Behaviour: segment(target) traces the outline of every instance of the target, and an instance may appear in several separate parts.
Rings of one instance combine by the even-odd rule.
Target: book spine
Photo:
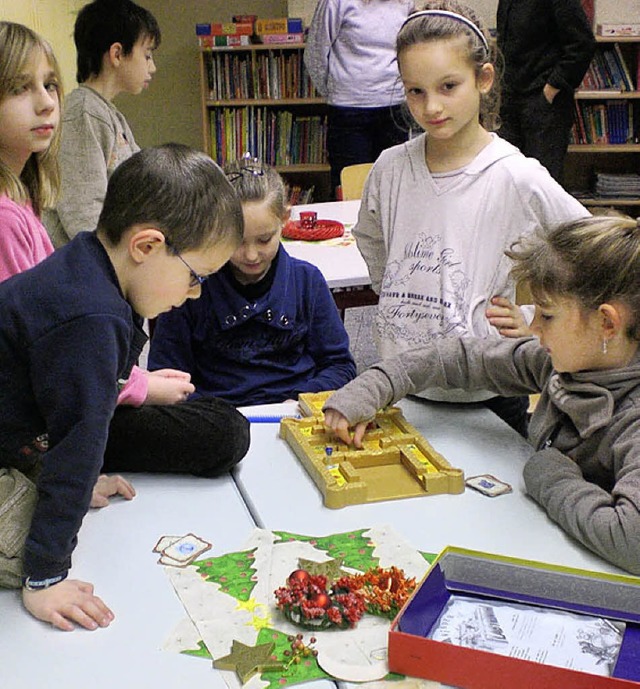
[[[601,23],[597,25],[597,34],[601,36],[623,37],[626,36],[640,36],[640,23]]]

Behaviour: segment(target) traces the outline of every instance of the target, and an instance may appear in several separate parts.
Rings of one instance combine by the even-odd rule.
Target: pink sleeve
[[[147,372],[137,366],[133,366],[130,376],[121,390],[117,401],[118,405],[127,405],[137,407],[141,406],[146,399],[148,391],[148,379]]]
[[[21,205],[4,196],[0,196],[0,282],[37,265],[54,251],[53,247],[44,227],[29,205]]]

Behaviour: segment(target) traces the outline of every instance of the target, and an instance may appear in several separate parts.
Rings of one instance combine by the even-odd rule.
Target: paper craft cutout
[[[341,558],[333,559],[326,562],[320,563],[305,559],[306,558],[300,558],[298,562],[300,568],[312,575],[324,575],[327,579],[327,583],[331,584],[345,574],[344,570],[342,570],[343,559]]]
[[[256,646],[248,646],[236,640],[233,640],[231,653],[223,657],[213,660],[213,666],[219,669],[235,671],[243,685],[255,674],[259,672],[282,670],[285,665],[272,654],[275,646],[274,642],[260,644]]]
[[[322,563],[342,559],[342,567],[350,573],[363,572],[375,566],[389,567],[393,565],[400,567],[410,576],[421,578],[427,569],[431,555],[421,553],[410,546],[391,527],[377,527],[319,537],[255,529],[244,550],[215,557],[206,557],[183,569],[164,568],[191,619],[191,625],[181,623],[179,630],[165,645],[166,649],[187,651],[193,655],[204,656],[203,649],[207,649],[211,658],[227,656],[234,640],[248,646],[275,643],[273,655],[282,662],[291,643],[290,638],[300,632],[276,609],[273,591],[284,583],[289,574],[298,567],[301,559]],[[318,657],[311,656],[287,669],[257,673],[247,681],[246,689],[281,689],[285,686],[329,676],[319,664],[324,653],[330,663],[334,658],[334,668],[348,665],[339,672],[347,677],[379,675],[386,666],[378,656],[380,647],[385,651],[389,619],[366,614],[354,630],[313,632]],[[234,671],[222,671],[222,675],[230,689],[241,689],[240,680]],[[255,620],[270,618],[271,627],[255,628]],[[428,683],[412,679],[412,687],[427,687]],[[340,643],[336,647],[334,635],[340,635]]]
[[[398,407],[390,407],[378,412],[364,435],[362,450],[341,443],[324,425],[322,407],[332,391],[318,393],[304,393],[299,396],[299,406],[305,418],[299,419],[284,418],[280,425],[280,436],[288,443],[324,496],[324,505],[330,508],[339,508],[349,505],[409,497],[425,496],[444,493],[462,493],[465,487],[463,470],[452,467],[405,418]]]

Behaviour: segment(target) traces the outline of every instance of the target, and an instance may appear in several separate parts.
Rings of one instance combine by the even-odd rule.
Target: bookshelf
[[[303,57],[304,44],[252,44],[243,46],[204,48],[199,49],[204,150],[221,165],[242,155],[247,151],[277,169],[287,181],[294,203],[328,200],[330,192],[329,168],[326,151],[326,103],[315,91],[304,66]]]
[[[577,195],[585,205],[593,207],[603,206],[617,208],[632,215],[640,215],[640,191],[618,195],[609,191],[605,194],[599,193],[608,175],[619,175],[640,173],[640,37],[607,37],[597,36],[597,52],[583,81],[575,96],[574,124],[565,167],[565,186]]]

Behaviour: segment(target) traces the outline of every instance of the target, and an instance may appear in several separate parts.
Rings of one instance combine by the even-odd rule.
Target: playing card
[[[198,556],[212,547],[212,544],[203,540],[192,533],[188,533],[169,545],[162,550],[160,561],[167,558],[183,565],[192,561]],[[172,564],[170,561],[168,562],[163,562],[163,564]]]
[[[504,494],[512,492],[512,486],[509,484],[501,481],[492,475],[487,474],[469,477],[466,479],[466,485],[490,497],[495,497]]]

